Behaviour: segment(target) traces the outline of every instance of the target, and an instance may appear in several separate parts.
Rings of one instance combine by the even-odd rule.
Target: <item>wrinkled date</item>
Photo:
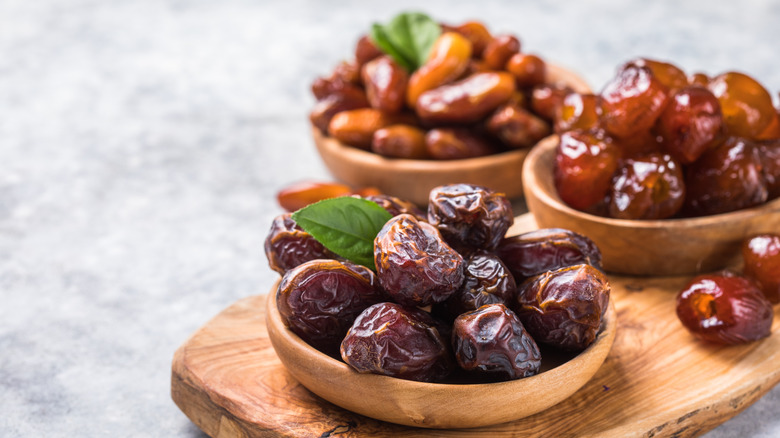
[[[479,249],[491,250],[496,248],[508,229],[513,224],[514,218],[510,203],[504,195],[483,187],[469,184],[455,184],[434,188],[430,193],[429,199],[428,216],[429,222],[437,227],[446,241],[460,251],[467,251]]]
[[[342,341],[340,350],[342,359],[359,373],[373,373],[410,380],[432,382],[441,380],[449,374],[452,368],[452,363],[447,341],[440,330],[440,324],[424,311],[406,308],[393,303],[378,303],[366,309],[358,316]]]
[[[585,349],[594,341],[601,325],[602,319],[609,303],[610,286],[606,277],[602,272],[590,265],[584,264],[563,268],[545,273],[527,280],[518,289],[515,311],[527,330],[537,342],[554,346],[565,350],[578,351]]]
[[[526,278],[538,275],[545,272],[579,264],[589,264],[601,270],[601,254],[594,242],[587,237],[569,230],[554,228],[542,229],[503,239],[498,246],[497,253],[518,282]]]
[[[427,218],[424,212],[415,205],[410,202],[392,196],[382,194],[366,196],[365,199],[375,202],[386,210],[393,216],[397,216],[403,214],[410,214],[420,221],[427,221]]]
[[[328,250],[308,233],[298,226],[292,218],[290,212],[276,217],[273,222],[265,241],[265,252],[271,269],[283,275],[287,271],[306,262],[317,259],[331,259],[337,256]]]
[[[334,260],[313,260],[289,271],[282,279],[276,294],[277,306],[285,325],[310,345],[327,352],[334,352],[354,320],[366,307],[385,299],[372,271],[362,266]]]
[[[491,304],[461,315],[455,320],[452,338],[454,352],[458,365],[466,371],[499,377],[504,380],[513,380],[538,374],[541,364],[541,354],[535,341],[528,333],[516,315],[503,304]]]
[[[424,306],[443,301],[455,292],[464,281],[464,259],[444,241],[436,228],[428,223],[419,221],[412,215],[402,214],[388,221],[379,232],[374,242],[374,257],[378,277],[383,288],[396,302],[409,306]]]
[[[695,336],[706,341],[722,344],[736,344],[749,342],[769,336],[774,314],[771,303],[764,297],[759,289],[750,280],[732,273],[726,271],[716,274],[701,275],[695,278],[678,294],[676,311],[681,323]]]
[[[446,321],[452,321],[460,314],[477,309],[484,305],[499,303],[504,304],[510,303],[514,298],[516,291],[516,284],[514,278],[502,261],[495,255],[485,251],[478,251],[467,260],[465,270],[465,280],[460,288],[446,300],[433,306],[432,313],[436,315],[441,315]]]

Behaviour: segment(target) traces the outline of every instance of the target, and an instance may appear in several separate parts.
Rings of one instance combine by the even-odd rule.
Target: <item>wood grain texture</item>
[[[523,162],[530,149],[521,149],[488,156],[469,159],[443,161],[425,160],[389,159],[376,154],[345,145],[334,139],[323,135],[317,128],[312,127],[312,134],[318,151],[326,166],[335,178],[352,186],[359,187],[369,186],[376,187],[384,193],[408,200],[419,205],[427,205],[429,194],[432,188],[445,184],[460,182],[482,185],[504,193],[512,199],[523,195],[520,174]],[[568,84],[578,92],[589,93],[590,89],[586,82],[574,73],[557,66],[548,64],[548,82]]]
[[[172,398],[191,420],[212,437],[300,436],[443,437],[485,436],[648,436],[697,436],[736,415],[772,388],[780,378],[780,307],[776,308],[771,337],[748,345],[725,347],[709,345],[695,340],[677,321],[674,310],[675,294],[690,277],[638,278],[610,276],[618,319],[617,335],[609,356],[591,381],[565,401],[545,411],[518,421],[476,429],[458,430],[431,430],[395,425],[370,419],[339,408],[310,393],[287,372],[272,348],[265,325],[265,296],[248,297],[232,305],[206,324],[176,351],[172,367]],[[514,234],[534,228],[533,219],[526,215],[520,218],[510,232]],[[491,406],[473,406],[479,410],[490,410]]]
[[[569,229],[588,236],[598,245],[602,252],[604,268],[608,271],[627,275],[685,275],[712,271],[732,265],[740,258],[740,245],[748,236],[780,231],[780,198],[757,207],[724,214],[695,218],[659,220],[624,220],[600,217],[575,210],[564,204],[558,195],[553,181],[553,168],[555,153],[559,140],[557,136],[551,136],[541,141],[529,154],[525,163],[522,177],[527,205],[540,227],[556,227]]]

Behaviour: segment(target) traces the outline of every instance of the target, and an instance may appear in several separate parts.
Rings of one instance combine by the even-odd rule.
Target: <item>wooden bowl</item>
[[[422,205],[427,205],[429,194],[432,188],[449,183],[471,183],[485,186],[504,193],[512,199],[523,195],[520,173],[523,161],[530,149],[521,149],[488,156],[468,159],[443,161],[425,160],[392,159],[346,145],[321,133],[316,127],[312,127],[312,132],[317,149],[326,166],[336,179],[355,187],[373,186],[385,193]],[[552,64],[547,64],[547,83],[565,83],[577,91],[583,93],[591,93],[590,89],[586,82],[574,73]]]
[[[542,372],[535,376],[507,382],[483,384],[452,384],[424,383],[371,374],[360,374],[344,363],[317,351],[284,326],[276,304],[276,283],[268,295],[267,303],[266,324],[271,342],[279,358],[291,375],[312,392],[330,402],[348,410],[383,421],[424,428],[470,428],[508,422],[540,412],[564,400],[578,390],[596,373],[608,354],[615,337],[617,318],[611,300],[600,332],[592,345],[579,354],[562,364],[552,363],[543,356]]]
[[[740,245],[744,239],[755,234],[772,232],[777,233],[780,228],[780,199],[776,199],[760,206],[728,213],[697,218],[652,220],[624,220],[600,217],[576,210],[566,205],[559,197],[554,184],[553,169],[556,149],[559,142],[558,136],[550,136],[540,142],[529,154],[524,164],[523,181],[526,202],[540,228],[556,227],[569,229],[590,237],[602,251],[604,269],[615,273],[646,276],[688,275],[717,270],[737,263],[740,259]]]

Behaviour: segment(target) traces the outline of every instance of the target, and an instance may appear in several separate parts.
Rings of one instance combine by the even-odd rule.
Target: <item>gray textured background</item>
[[[526,50],[578,70],[598,90],[620,62],[639,55],[673,60],[688,71],[740,69],[751,73],[775,94],[780,88],[777,44],[780,39],[780,5],[776,2],[648,1],[480,2],[368,2],[113,0],[0,0],[0,311],[0,436],[197,436],[201,435],[169,398],[170,361],[177,346],[217,312],[243,296],[266,292],[276,276],[267,266],[261,246],[272,217],[280,212],[273,197],[281,186],[302,179],[330,179],[309,138],[306,115],[313,102],[308,90],[310,81],[350,55],[355,39],[374,21],[384,21],[401,9],[422,8],[440,20],[456,22],[479,17],[494,31],[518,33]],[[742,414],[709,434],[713,437],[780,435],[780,387]]]

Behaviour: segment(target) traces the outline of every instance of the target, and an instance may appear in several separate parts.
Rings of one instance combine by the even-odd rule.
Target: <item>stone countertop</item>
[[[286,184],[303,179],[331,179],[314,151],[307,124],[310,81],[350,55],[354,42],[372,21],[385,21],[399,10],[418,9],[420,3],[406,0],[372,4],[361,1],[326,2],[229,0],[220,2],[171,0],[106,1],[2,0],[0,4],[0,337],[0,436],[203,436],[175,406],[169,396],[170,362],[175,348],[208,319],[240,297],[266,292],[277,275],[267,267],[262,244],[271,219],[280,212],[273,195]],[[780,34],[780,4],[772,1],[718,2],[570,0],[557,2],[427,1],[424,10],[442,21],[484,20],[494,32],[517,32],[526,50],[578,71],[598,90],[621,62],[638,55],[672,60],[690,72],[700,70],[713,74],[733,68],[749,72],[775,93],[780,90],[777,45]],[[710,437],[780,436],[780,386],[743,413],[709,433]]]

